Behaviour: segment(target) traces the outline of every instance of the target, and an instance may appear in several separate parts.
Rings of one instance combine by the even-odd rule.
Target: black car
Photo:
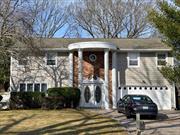
[[[156,118],[157,114],[158,114],[158,110],[157,106],[151,99],[151,98],[145,95],[125,95],[121,100],[120,98],[118,102],[117,103],[117,109],[119,113],[121,112],[125,114],[127,117],[128,118],[132,116],[135,116],[137,112],[138,113],[141,115],[146,115],[150,116],[154,118]]]

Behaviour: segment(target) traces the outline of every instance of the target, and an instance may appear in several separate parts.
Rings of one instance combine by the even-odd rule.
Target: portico
[[[71,86],[76,85],[72,82],[76,82],[75,79],[75,74],[77,74],[78,78],[77,82],[78,82],[77,86],[81,89],[81,101],[80,106],[85,107],[99,107],[107,109],[111,108],[109,107],[115,108],[116,106],[116,91],[117,87],[116,66],[116,57],[117,46],[111,43],[103,42],[81,42],[77,43],[69,44],[68,48],[70,52],[69,55],[69,67],[70,71],[69,78],[69,83]],[[79,73],[74,73],[74,69],[76,65],[78,69],[77,72]],[[75,57],[74,58],[76,52],[77,56]],[[77,61],[73,60],[77,58]]]

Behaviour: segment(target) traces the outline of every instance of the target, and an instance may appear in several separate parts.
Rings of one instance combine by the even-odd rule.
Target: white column
[[[176,101],[175,88],[175,83],[173,83],[171,89],[172,87],[171,92],[171,108],[176,108]]]
[[[112,100],[113,106],[112,106],[114,110],[116,108],[117,92],[116,94],[117,90],[117,71],[116,70],[117,66],[116,62],[117,64],[117,54],[118,53],[114,52],[112,54]]]
[[[83,66],[82,63],[83,57],[83,53],[81,49],[79,49],[78,52],[78,80],[79,84],[78,84],[81,89],[81,84],[83,79],[82,66]]]
[[[70,52],[69,55],[69,86],[72,87],[73,87],[73,52]]]
[[[104,84],[104,105],[105,109],[109,109],[109,88],[108,84],[109,80],[109,50],[105,50],[104,55],[104,81],[105,79]]]

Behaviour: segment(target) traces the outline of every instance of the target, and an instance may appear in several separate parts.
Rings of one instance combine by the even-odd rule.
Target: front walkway
[[[180,134],[180,111],[176,111],[172,110],[173,111],[160,111],[156,120],[153,120],[145,118],[143,120],[145,123],[145,129],[142,133],[142,135],[178,135]],[[104,110],[92,110],[107,117],[109,117],[118,121],[119,124],[124,126],[128,132],[129,135],[135,135],[136,133],[136,124],[134,119],[126,119],[125,115],[121,113],[117,113],[117,111],[115,110],[108,110],[110,111]]]

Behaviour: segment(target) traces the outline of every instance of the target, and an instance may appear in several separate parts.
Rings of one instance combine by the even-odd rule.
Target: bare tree
[[[33,31],[36,35],[36,36],[45,38],[46,37],[50,38],[54,36],[56,33],[58,31],[63,28],[64,25],[66,24],[68,16],[67,12],[68,10],[63,0],[51,0],[53,1],[45,0],[29,0],[32,2],[29,2],[27,8],[26,7],[25,17],[26,15],[25,21],[31,26]]]
[[[141,37],[147,35],[149,36],[152,31],[152,28],[148,21],[147,16],[148,15],[147,13],[149,8],[152,7],[153,3],[153,1],[151,1],[145,0],[147,1],[141,0],[128,0],[126,4],[126,9],[127,11],[125,16],[126,16],[123,22],[124,29],[124,33],[125,37],[132,38],[136,38]]]
[[[1,85],[4,85],[4,88],[7,87],[8,81],[9,81],[10,69],[9,71],[10,63],[10,55],[11,47],[14,43],[15,28],[19,20],[17,16],[14,14],[18,14],[18,10],[21,5],[22,5],[22,1],[20,0],[1,0],[0,3],[0,57],[0,81]]]
[[[65,4],[60,0],[55,0],[51,1],[47,0],[1,0],[0,3],[0,52],[1,58],[5,58],[8,60],[1,59],[1,68],[4,65],[9,65],[10,61],[10,55],[19,59],[23,58],[23,59],[32,54],[38,57],[41,55],[43,49],[42,47],[43,41],[42,39],[46,38],[50,38],[54,36],[60,30],[64,31],[63,27],[66,25],[67,15],[66,13],[67,9]],[[3,76],[4,81],[8,81],[9,75],[6,71],[4,74],[0,74],[1,75],[0,80]],[[2,71],[7,69],[9,74],[9,66],[5,66],[5,67],[0,69]],[[23,51],[21,50],[23,46]]]
[[[81,28],[88,33],[91,37],[96,38],[122,38],[120,37],[136,38],[147,35],[151,28],[146,18],[147,14],[147,11],[148,7],[152,5],[152,2],[148,0],[147,1],[139,0],[127,0],[129,1],[123,0],[78,0],[78,1],[71,5],[72,6],[73,5],[72,16],[74,20],[75,20],[74,25]]]

